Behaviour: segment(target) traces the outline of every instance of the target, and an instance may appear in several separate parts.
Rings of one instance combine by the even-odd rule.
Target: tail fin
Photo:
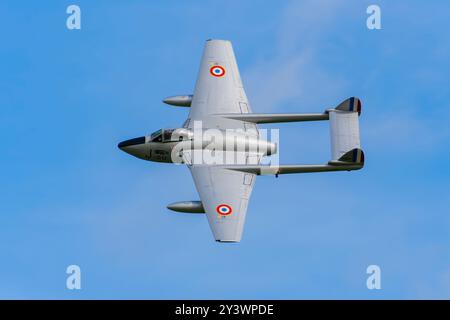
[[[359,98],[355,97],[350,97],[352,98],[349,98],[344,101],[335,108],[336,110],[352,112],[357,112],[359,116],[361,113],[361,101]]]
[[[332,160],[327,164],[334,165],[357,165],[364,166],[364,153],[362,149],[356,148],[345,153],[337,160]]]
[[[341,158],[348,155],[349,150],[353,151],[355,149],[361,150],[360,142],[359,125],[359,116],[361,112],[361,101],[355,97],[351,97],[340,104],[334,109],[327,110],[330,122],[330,130],[332,161],[340,161]]]

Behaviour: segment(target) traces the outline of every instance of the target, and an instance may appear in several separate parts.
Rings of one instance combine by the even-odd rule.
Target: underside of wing
[[[216,128],[225,129],[244,128],[244,123],[237,120],[225,118],[217,115],[231,113],[238,114],[251,112],[249,103],[244,90],[232,46],[229,41],[221,40],[208,40],[205,45],[199,72],[191,105],[189,117],[189,127],[192,127],[194,121],[202,121],[204,128]]]
[[[239,242],[242,236],[248,203],[256,178],[254,174],[234,171],[218,166],[194,165],[189,167],[199,194],[213,234],[216,241],[225,242]]]

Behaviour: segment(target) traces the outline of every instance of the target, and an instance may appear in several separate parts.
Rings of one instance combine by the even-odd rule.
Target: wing
[[[195,165],[189,167],[206,213],[208,221],[216,241],[225,242],[240,242],[245,221],[246,213],[249,199],[256,179],[255,174],[239,172],[216,166]]]
[[[206,42],[192,101],[189,116],[188,127],[192,127],[194,121],[202,121],[203,128],[215,128],[224,129],[245,128],[243,122],[224,118],[215,114],[240,113],[247,113],[251,112],[250,106],[244,90],[231,43],[224,40],[208,40]]]

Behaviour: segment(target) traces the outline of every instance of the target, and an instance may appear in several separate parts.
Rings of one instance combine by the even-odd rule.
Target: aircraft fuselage
[[[229,134],[223,131],[214,129],[213,132],[204,131],[197,137],[191,130],[184,128],[174,129],[159,130],[151,135],[139,137],[121,142],[118,146],[121,150],[143,160],[158,162],[175,163],[184,163],[182,153],[188,150],[192,152],[196,150],[206,150],[212,153],[220,151],[240,151],[245,154],[258,154],[262,156],[268,156],[277,153],[277,147],[275,143],[272,143],[260,138],[256,132],[250,134],[245,132]]]

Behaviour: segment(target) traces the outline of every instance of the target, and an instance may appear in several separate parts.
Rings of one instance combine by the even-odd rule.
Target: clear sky
[[[290,298],[450,298],[450,150],[450,64],[449,1],[324,1],[131,1],[9,1],[0,2],[0,182],[0,298]],[[161,127],[180,126],[188,110],[164,105],[160,100],[168,95],[192,93],[205,40],[211,37],[232,40],[246,91],[254,112],[320,112],[353,95],[360,97],[364,108],[360,119],[362,146],[366,154],[366,166],[362,171],[262,177],[258,177],[249,207],[242,243],[226,245],[214,242],[205,217],[172,213],[165,208],[170,202],[199,199],[187,167],[147,162],[129,156],[116,147],[119,141],[147,134]],[[330,157],[328,122],[271,125],[280,129],[280,159],[282,163],[325,163]],[[82,267],[82,290],[66,290],[66,266],[74,264]],[[382,30],[371,30],[366,28],[366,7],[372,3],[381,6]],[[81,6],[81,30],[66,29],[66,7],[72,3]],[[373,264],[380,265],[382,290],[366,289],[366,267]]]

